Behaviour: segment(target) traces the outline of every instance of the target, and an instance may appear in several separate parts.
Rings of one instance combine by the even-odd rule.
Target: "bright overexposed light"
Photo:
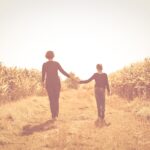
[[[97,63],[102,63],[104,67],[104,71],[109,73],[119,69],[128,64],[134,62],[144,59],[146,57],[150,56],[150,32],[149,28],[150,24],[150,18],[149,16],[150,12],[149,5],[150,7],[150,2],[146,1],[140,1],[132,0],[129,2],[124,1],[110,0],[109,3],[99,0],[93,0],[89,1],[81,0],[72,1],[68,0],[62,1],[61,0],[55,1],[51,0],[39,1],[33,0],[31,4],[30,0],[23,1],[13,0],[15,1],[8,0],[6,1],[2,0],[0,3],[0,34],[0,59],[6,66],[14,66],[30,68],[35,68],[41,70],[42,65],[46,60],[44,56],[47,50],[53,50],[56,56],[55,60],[59,61],[63,68],[68,72],[73,72],[82,78],[88,78],[96,71],[95,67]]]

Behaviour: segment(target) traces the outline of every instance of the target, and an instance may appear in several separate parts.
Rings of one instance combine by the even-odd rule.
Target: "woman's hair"
[[[53,51],[47,51],[45,55],[46,58],[49,59],[53,59],[54,57],[55,56]]]
[[[103,70],[103,68],[102,64],[97,64],[96,66],[97,70]]]

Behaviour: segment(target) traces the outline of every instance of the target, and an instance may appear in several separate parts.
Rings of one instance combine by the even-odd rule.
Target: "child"
[[[104,121],[105,115],[105,89],[107,89],[108,95],[110,94],[110,90],[109,85],[107,74],[102,72],[103,69],[102,64],[98,64],[96,65],[97,71],[97,73],[94,73],[92,77],[87,80],[80,80],[79,82],[80,84],[87,83],[93,80],[95,80],[95,95],[97,106],[98,115],[98,119],[97,119],[96,123],[105,123],[105,119]]]

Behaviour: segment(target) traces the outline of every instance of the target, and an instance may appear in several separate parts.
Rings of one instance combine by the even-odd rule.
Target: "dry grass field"
[[[49,102],[47,97],[30,97],[16,102],[10,103],[0,106],[0,150],[150,150],[150,103],[145,101],[141,101],[135,100],[131,102],[126,101],[122,100],[116,96],[107,97],[106,110],[106,122],[110,122],[110,125],[108,126],[99,127],[95,126],[94,122],[97,116],[95,100],[93,95],[91,92],[84,90],[68,90],[61,92],[60,103],[60,111],[59,120],[54,123],[47,123],[50,118]]]

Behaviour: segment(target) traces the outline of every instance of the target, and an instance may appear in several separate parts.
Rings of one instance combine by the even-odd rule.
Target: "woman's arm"
[[[45,67],[45,62],[42,67],[42,81],[44,84],[46,72]]]
[[[80,80],[80,82],[78,83],[82,84],[87,83],[93,80],[94,79],[94,75],[87,80]]]
[[[70,78],[70,75],[65,71],[64,70],[58,62],[58,68],[61,73],[67,77]]]
[[[45,81],[46,75],[45,62],[42,67],[42,85],[45,89]]]

